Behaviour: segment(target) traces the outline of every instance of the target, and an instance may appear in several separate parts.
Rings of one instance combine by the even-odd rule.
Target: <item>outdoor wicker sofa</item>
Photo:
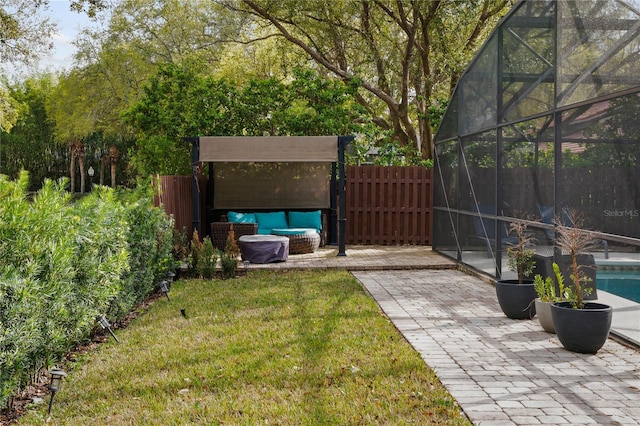
[[[261,234],[266,235],[273,234],[289,238],[289,249],[291,254],[315,253],[319,246],[325,246],[327,231],[326,216],[321,210],[307,211],[283,211],[257,212],[238,212],[230,211],[220,217],[220,221],[211,223],[213,241],[215,246],[222,250],[232,223],[236,239],[243,235]]]

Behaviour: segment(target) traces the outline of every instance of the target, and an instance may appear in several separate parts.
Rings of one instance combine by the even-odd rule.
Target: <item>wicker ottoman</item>
[[[272,230],[272,234],[282,236],[289,238],[289,254],[302,254],[315,252],[319,247],[321,239],[319,234],[315,229],[299,228],[295,228],[279,229],[277,228]]]

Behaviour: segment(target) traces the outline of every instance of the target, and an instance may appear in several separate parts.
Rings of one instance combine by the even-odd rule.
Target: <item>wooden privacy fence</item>
[[[432,200],[432,171],[421,167],[348,166],[347,170],[346,209],[346,244],[397,245],[427,245],[431,244]]]
[[[155,206],[163,205],[166,213],[174,216],[174,229],[181,230],[185,229],[189,238],[193,235],[193,203],[192,186],[193,178],[190,176],[156,176],[155,183],[159,190],[159,194],[155,197],[154,202]],[[204,208],[206,196],[205,190],[207,179],[202,175],[199,180],[199,184],[201,189],[200,194],[201,218],[206,217]]]
[[[431,245],[432,199],[432,171],[421,167],[388,167],[367,165],[347,167],[346,210],[346,244],[381,245]],[[161,176],[156,179],[162,193],[156,198],[156,205],[163,205],[166,212],[174,216],[176,230],[186,228],[189,236],[192,232],[192,178],[188,176]],[[201,230],[204,229],[207,215],[205,209],[206,177],[200,177]]]

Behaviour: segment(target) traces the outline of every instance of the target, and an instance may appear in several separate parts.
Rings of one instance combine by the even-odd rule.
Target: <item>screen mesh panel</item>
[[[510,222],[525,221],[536,240],[537,249],[552,253],[555,244],[554,217],[562,220],[571,209],[584,217],[584,228],[592,232],[601,245],[590,249],[606,261],[617,256],[638,263],[640,247],[640,76],[638,72],[640,44],[640,0],[521,0],[500,23],[461,77],[434,140],[435,150],[434,197],[433,249],[452,256],[485,273],[505,278],[516,273],[508,268],[506,252],[508,241],[497,232]],[[493,230],[478,238],[477,224],[487,224]]]
[[[307,209],[326,208],[330,207],[330,187],[331,163],[232,163],[214,163],[214,209],[285,209],[300,208]]]

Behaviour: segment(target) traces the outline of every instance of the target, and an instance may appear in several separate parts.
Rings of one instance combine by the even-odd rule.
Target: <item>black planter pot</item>
[[[552,305],[551,310],[555,331],[561,343],[567,350],[580,353],[591,354],[595,354],[604,344],[608,337],[611,325],[612,317],[612,306],[594,302],[586,302],[584,309],[574,309],[569,302],[557,302]]]
[[[532,280],[526,280],[520,285],[517,280],[498,280],[495,285],[497,298],[501,308],[507,317],[514,319],[530,319],[534,317],[536,312],[534,300],[538,297]]]

